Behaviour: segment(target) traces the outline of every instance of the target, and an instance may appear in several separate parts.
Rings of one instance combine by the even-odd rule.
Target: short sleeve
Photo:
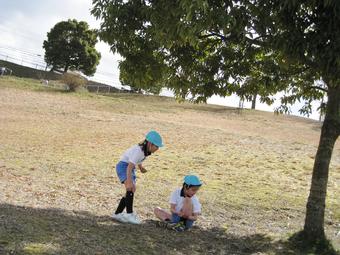
[[[192,202],[193,202],[193,213],[201,213],[201,204],[200,204],[198,199],[196,198],[198,197],[195,197]]]
[[[133,163],[135,165],[139,163],[143,160],[144,156],[142,153],[142,152],[137,146],[131,153],[131,154],[129,158],[129,162]]]
[[[174,191],[173,193],[172,191],[169,202],[171,204],[177,204],[177,198],[176,191]]]

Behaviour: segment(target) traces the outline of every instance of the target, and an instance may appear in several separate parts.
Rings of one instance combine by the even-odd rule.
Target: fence
[[[105,85],[100,85],[90,84],[85,86],[85,87],[89,92],[96,93],[107,93],[105,94],[121,92],[123,91],[119,89],[111,86]]]
[[[26,59],[21,59],[4,54],[0,52],[0,67],[3,66],[8,68],[12,70],[14,75],[20,77],[36,79],[43,80],[58,80],[62,79],[62,74],[46,71],[47,66],[35,62],[24,60]],[[90,79],[85,87],[89,92],[96,93],[106,93],[104,94],[124,92],[126,93],[131,92],[130,90],[122,89],[112,86],[106,84],[95,78],[95,81]]]
[[[21,59],[19,58],[12,57],[8,55],[1,53],[0,54],[0,59],[4,61],[14,63],[19,65],[28,67],[33,68],[38,70],[42,70],[46,71],[47,70],[47,66],[46,64],[38,63],[26,60],[22,58]]]
[[[43,70],[39,70],[14,63],[3,60],[0,60],[0,66],[3,66],[8,68],[12,70],[12,75],[14,75],[18,77],[27,78],[38,79],[53,80],[57,80],[61,78],[61,75],[56,73],[48,72]]]

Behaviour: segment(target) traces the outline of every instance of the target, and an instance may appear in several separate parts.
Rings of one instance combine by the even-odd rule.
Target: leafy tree
[[[312,182],[308,199],[304,229],[300,234],[303,238],[315,243],[325,239],[324,226],[324,213],[330,162],[334,145],[340,133],[340,75],[338,71],[340,67],[340,29],[338,25],[340,21],[340,2],[331,0],[323,1],[297,1],[287,0],[285,1],[259,1],[254,9],[261,14],[261,19],[254,18],[255,29],[260,38],[270,46],[273,50],[282,52],[287,64],[301,66],[304,71],[297,74],[292,74],[293,80],[285,89],[289,91],[290,95],[283,98],[285,104],[292,103],[302,98],[308,101],[302,110],[306,112],[310,112],[310,104],[314,98],[322,98],[323,92],[327,92],[327,99],[325,119],[322,127],[319,145],[315,159],[313,170]],[[316,80],[322,80],[325,86],[314,85]],[[249,9],[254,8],[249,5]]]
[[[330,161],[334,145],[340,133],[340,38],[340,2],[336,0],[317,1],[313,0],[298,1],[294,0],[231,0],[227,1],[217,0],[140,1],[106,0],[93,0],[92,14],[102,20],[100,35],[102,39],[110,44],[113,51],[120,53],[124,59],[121,64],[126,76],[130,74],[138,81],[137,86],[165,86],[173,90],[177,96],[184,97],[190,94],[195,101],[204,101],[214,94],[225,96],[235,92],[246,98],[255,94],[260,96],[262,100],[270,102],[270,96],[278,92],[283,92],[282,104],[278,111],[283,112],[289,111],[289,105],[304,99],[306,103],[300,112],[308,115],[311,111],[311,102],[327,94],[326,112],[314,165],[310,193],[308,201],[304,228],[300,236],[314,244],[325,240],[324,225],[325,203]],[[322,81],[324,85],[320,87],[315,81]]]
[[[56,24],[47,35],[47,40],[44,41],[43,46],[45,50],[45,60],[48,65],[52,66],[52,70],[63,69],[63,72],[67,72],[69,69],[80,71],[87,75],[93,75],[95,72],[101,56],[99,52],[96,51],[95,46],[97,42],[97,33],[95,30],[91,30],[86,22],[68,19],[68,21],[63,21]]]
[[[279,75],[278,64],[279,60],[276,60],[277,56],[263,52],[258,53],[253,61],[253,65],[250,67],[248,76],[245,78],[236,93],[240,98],[242,100],[252,101],[251,109],[255,109],[256,104],[256,100],[260,95],[260,101],[270,106],[274,101],[274,96],[278,89],[276,85],[283,82],[289,82],[287,77],[283,74]]]

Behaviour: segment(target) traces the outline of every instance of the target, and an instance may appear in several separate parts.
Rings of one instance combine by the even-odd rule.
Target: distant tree
[[[327,93],[326,111],[319,144],[314,163],[312,181],[307,206],[304,228],[299,236],[311,244],[320,244],[326,241],[324,226],[325,204],[330,162],[334,145],[340,133],[340,1],[336,0],[315,1],[277,0],[246,0],[224,1],[220,0],[142,1],[119,1],[93,0],[94,6],[92,12],[96,17],[102,19],[100,34],[102,39],[110,44],[111,48],[123,56],[124,69],[136,73],[143,86],[147,86],[146,81],[152,80],[154,84],[162,84],[166,87],[173,89],[177,96],[185,97],[190,94],[197,101],[203,101],[215,94],[225,96],[239,92],[246,96],[257,94],[267,96],[275,92],[282,92],[280,112],[289,112],[289,105],[301,100],[306,102],[299,112],[306,114],[311,113],[311,104],[313,100],[320,99]],[[315,83],[321,79],[326,86],[320,87]],[[144,68],[134,68],[145,61],[151,65],[142,64]],[[155,76],[153,70],[158,70]]]
[[[285,83],[289,82],[288,76],[282,73],[280,74],[278,69],[280,68],[278,64],[279,60],[278,61],[279,56],[271,53],[265,52],[258,52],[254,57],[252,61],[252,65],[249,69],[249,73],[242,81],[236,93],[240,98],[242,100],[251,101],[251,109],[255,109],[257,98],[261,102],[270,105],[274,103],[274,96],[278,90],[280,83]]]
[[[66,73],[69,69],[80,71],[86,75],[93,75],[101,57],[100,53],[96,51],[95,46],[97,42],[97,33],[95,30],[91,30],[86,22],[68,19],[68,21],[63,21],[56,24],[47,35],[47,39],[43,43],[43,47],[45,50],[45,60],[48,65],[52,66],[52,70],[62,69]]]

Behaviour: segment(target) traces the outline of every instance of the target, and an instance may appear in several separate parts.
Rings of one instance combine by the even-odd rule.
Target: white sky
[[[38,65],[44,66],[43,55],[44,57],[44,51],[42,47],[43,42],[51,28],[58,22],[69,19],[75,19],[85,21],[89,24],[91,28],[99,28],[100,22],[90,15],[90,11],[92,4],[92,0],[33,0],[29,1],[19,0],[0,0],[0,59],[7,59],[14,62],[26,64],[31,66]],[[119,55],[113,55],[107,44],[100,42],[96,45],[97,50],[101,53],[102,57],[96,73],[93,78],[94,80],[120,87],[119,77],[118,62],[120,58]],[[224,98],[214,96],[208,100],[208,103],[232,106],[238,107],[239,99],[235,96]],[[272,110],[279,105],[278,99],[273,106],[268,106],[257,101],[257,110],[274,111]],[[293,114],[298,115],[298,110],[304,103],[293,105],[292,110]],[[318,119],[318,113],[314,110],[311,118]],[[171,95],[170,91],[162,93],[165,95]],[[249,109],[250,102],[243,105]],[[315,109],[319,103],[315,102]]]
[[[8,0],[0,0],[0,32],[1,36],[0,45],[0,54],[7,55],[14,58],[27,60],[26,64],[30,62],[38,63],[43,62],[44,49],[42,48],[43,42],[47,37],[47,33],[58,22],[69,19],[75,19],[85,21],[89,24],[91,28],[99,28],[100,22],[90,15],[90,9],[92,6],[92,0],[35,0],[30,1]],[[109,46],[103,42],[99,42],[96,46],[97,50],[101,53],[102,57],[95,76],[96,80],[112,84],[118,86],[120,85],[119,78],[118,65],[119,55],[113,55],[110,51]],[[13,61],[10,57],[8,60]],[[33,55],[41,55],[41,57]],[[2,58],[5,56],[0,56]]]

